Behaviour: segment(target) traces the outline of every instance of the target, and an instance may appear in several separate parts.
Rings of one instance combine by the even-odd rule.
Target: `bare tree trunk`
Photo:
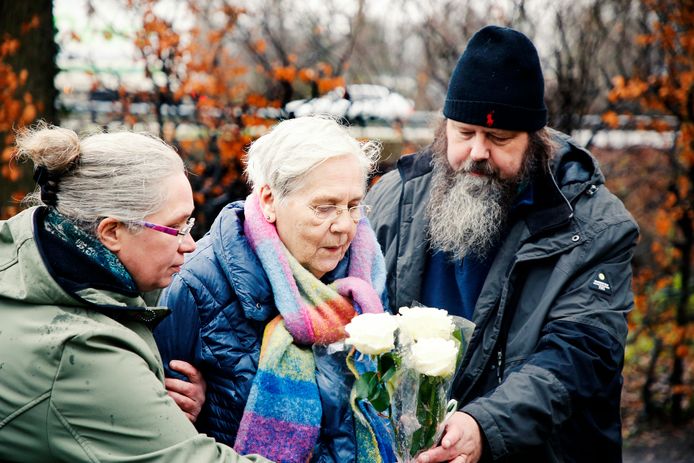
[[[682,233],[682,241],[675,246],[680,250],[679,272],[681,279],[681,286],[677,301],[676,318],[676,323],[678,330],[684,331],[688,325],[689,318],[688,309],[691,292],[691,271],[692,253],[694,249],[694,231],[692,227],[692,219],[686,213],[676,222]],[[684,358],[677,350],[686,339],[682,339],[673,346],[673,368],[670,378],[670,386],[673,391],[672,398],[672,424],[681,424],[685,419],[683,411],[683,403],[685,395],[680,386],[684,384]],[[694,184],[694,166],[690,166],[687,173],[690,180],[690,184]]]
[[[32,96],[34,102],[38,107],[40,117],[54,124],[58,122],[54,105],[57,94],[54,81],[57,71],[55,60],[58,49],[54,39],[56,32],[53,21],[53,9],[52,0],[38,0],[26,1],[0,0],[0,36],[7,34],[20,40],[20,46],[19,51],[7,60],[17,73],[24,68],[28,71],[28,79],[25,88]],[[34,17],[38,19],[35,27],[30,26]]]
[[[646,379],[642,387],[641,393],[643,401],[643,413],[646,419],[653,418],[656,410],[652,400],[651,388],[655,381],[655,371],[662,348],[662,340],[654,335],[654,343],[646,375]]]
[[[19,47],[15,53],[4,58],[5,63],[10,65],[15,75],[20,75],[25,69],[27,77],[26,84],[18,89],[13,99],[25,105],[31,103],[36,109],[36,119],[40,118],[54,124],[59,123],[54,105],[57,94],[54,81],[57,71],[55,60],[57,49],[54,39],[55,33],[52,9],[52,0],[15,1],[11,0],[0,0],[0,41],[8,37],[19,40]],[[15,192],[25,192],[34,188],[28,165],[13,165],[11,169],[20,169],[20,177],[13,182],[0,177],[0,219],[9,214],[5,208],[16,204],[11,197]],[[6,132],[0,131],[0,153],[2,153],[6,145],[13,142],[12,130],[17,129],[17,120],[6,121],[10,129]],[[0,167],[8,161],[0,160]]]

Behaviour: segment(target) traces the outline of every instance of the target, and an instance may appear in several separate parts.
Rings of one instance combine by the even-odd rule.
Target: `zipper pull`
[[[502,375],[501,371],[502,365],[502,352],[500,347],[497,353],[497,373],[498,383],[500,384],[502,383],[502,379],[501,375]]]

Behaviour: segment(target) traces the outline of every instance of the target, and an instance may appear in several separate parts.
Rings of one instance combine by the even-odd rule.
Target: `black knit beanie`
[[[544,101],[544,81],[537,50],[529,39],[523,34],[512,29],[495,26],[486,26],[474,34],[457,63],[450,80],[443,112],[446,118],[474,125],[511,130],[533,132],[545,126],[547,122],[547,111]]]

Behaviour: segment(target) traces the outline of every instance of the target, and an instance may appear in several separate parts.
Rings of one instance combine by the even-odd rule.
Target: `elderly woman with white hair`
[[[167,381],[173,400],[166,392],[162,364],[150,329],[166,314],[166,309],[146,306],[144,294],[168,285],[195,244],[189,234],[192,225],[193,197],[182,160],[170,146],[153,136],[128,132],[96,134],[80,139],[74,131],[43,124],[18,134],[18,157],[32,159],[40,191],[30,196],[36,206],[0,223],[0,461],[139,462],[231,462],[268,460],[240,458],[232,449],[198,433],[189,420],[195,416],[194,384]],[[177,364],[181,372],[195,376],[195,369]],[[173,402],[179,401],[189,418]]]
[[[174,313],[154,332],[164,359],[189,361],[200,369],[207,382],[207,399],[196,425],[199,430],[229,444],[234,444],[237,451],[258,453],[276,462],[347,462],[372,460],[372,443],[358,437],[348,395],[354,380],[341,359],[314,355],[315,346],[324,346],[345,338],[344,326],[359,312],[382,312],[385,295],[385,272],[382,254],[366,217],[369,207],[361,202],[380,147],[372,142],[360,143],[334,120],[315,116],[282,121],[250,146],[247,158],[247,174],[254,190],[245,201],[227,204],[160,299]]]

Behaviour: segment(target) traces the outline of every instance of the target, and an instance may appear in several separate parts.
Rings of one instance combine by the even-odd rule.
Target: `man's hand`
[[[190,382],[172,378],[165,378],[165,386],[169,395],[186,415],[191,422],[194,424],[198,416],[205,401],[206,383],[200,371],[191,364],[184,361],[176,360],[172,360],[169,364],[170,368],[186,376]]]
[[[444,434],[441,441],[441,445],[422,453],[417,459],[417,463],[449,462],[456,463],[477,463],[481,457],[482,451],[482,436],[477,422],[468,414],[461,412],[456,412],[448,420]]]

